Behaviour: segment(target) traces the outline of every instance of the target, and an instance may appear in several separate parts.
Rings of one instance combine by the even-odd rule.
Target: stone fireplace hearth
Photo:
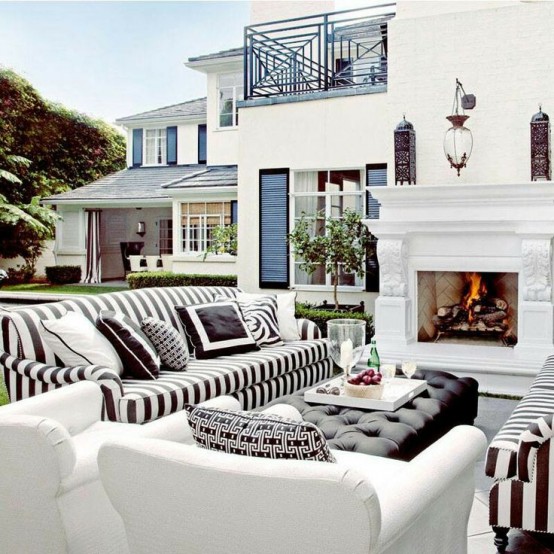
[[[444,370],[475,377],[483,390],[516,394],[526,390],[547,355],[554,353],[554,307],[552,295],[552,240],[554,236],[554,186],[548,181],[505,185],[468,185],[389,187],[369,187],[370,192],[381,204],[379,220],[366,220],[366,224],[378,240],[381,285],[375,308],[376,336],[383,361],[399,362],[407,358],[414,359],[421,367]],[[464,304],[471,275],[483,275],[483,284],[474,285],[476,296]]]

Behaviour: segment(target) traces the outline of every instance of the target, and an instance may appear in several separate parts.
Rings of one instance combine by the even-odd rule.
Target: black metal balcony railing
[[[383,5],[253,25],[245,28],[244,47],[244,83],[245,99],[283,95],[300,94],[346,87],[387,85],[387,23],[394,15],[393,8],[396,4]]]

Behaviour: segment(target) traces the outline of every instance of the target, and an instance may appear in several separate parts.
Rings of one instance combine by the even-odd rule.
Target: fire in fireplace
[[[418,272],[419,324],[418,341],[436,341],[484,340],[506,346],[514,346],[517,342],[516,332],[517,326],[517,273],[442,272]]]

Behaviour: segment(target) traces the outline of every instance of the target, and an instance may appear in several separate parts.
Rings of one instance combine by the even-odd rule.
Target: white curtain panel
[[[87,219],[86,246],[86,275],[84,281],[86,283],[101,283],[101,263],[100,232],[101,210],[86,210]]]

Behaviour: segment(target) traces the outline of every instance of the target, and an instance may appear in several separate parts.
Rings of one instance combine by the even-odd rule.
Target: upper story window
[[[166,128],[160,129],[146,129],[144,137],[144,149],[145,165],[158,165],[165,164],[167,159],[166,152],[167,145],[166,132]]]
[[[238,116],[237,101],[242,100],[244,96],[243,83],[243,77],[242,73],[235,73],[231,74],[225,74],[219,75],[218,88],[218,92],[219,104],[218,108],[219,118],[219,128],[230,127],[238,126]]]

